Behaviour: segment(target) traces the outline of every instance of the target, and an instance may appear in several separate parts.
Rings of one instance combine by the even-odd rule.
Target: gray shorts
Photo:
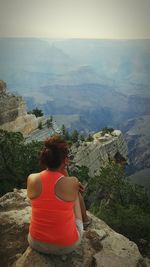
[[[46,243],[39,241],[36,240],[32,238],[30,234],[28,234],[28,240],[30,247],[40,252],[48,254],[62,255],[70,253],[75,250],[77,246],[81,243],[81,239],[83,234],[83,224],[81,220],[80,219],[76,219],[76,223],[77,229],[79,236],[79,238],[77,242],[70,246],[60,246]]]

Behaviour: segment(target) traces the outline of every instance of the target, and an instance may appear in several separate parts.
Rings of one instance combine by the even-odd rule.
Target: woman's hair
[[[40,159],[41,166],[47,167],[47,168],[51,169],[55,169],[59,168],[61,164],[65,159],[68,155],[69,151],[67,143],[58,135],[55,135],[47,139],[46,140],[44,143],[45,146],[41,152]]]

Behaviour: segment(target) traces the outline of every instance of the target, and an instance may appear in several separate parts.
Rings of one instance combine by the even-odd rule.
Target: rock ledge
[[[25,189],[19,190],[14,189],[14,192],[7,193],[7,194],[0,198],[0,207],[1,213],[0,217],[1,225],[1,231],[0,236],[2,240],[0,247],[1,266],[10,267],[10,266],[17,267],[60,267],[64,266],[73,267],[91,267],[95,266],[100,267],[144,267],[149,266],[148,261],[143,258],[138,249],[137,245],[125,237],[117,233],[113,230],[103,221],[89,213],[89,215],[92,219],[92,224],[84,233],[82,242],[76,250],[70,254],[62,256],[46,255],[37,252],[28,247],[27,238],[30,217],[31,215],[31,209],[29,201],[27,197]],[[7,256],[5,255],[7,250]]]

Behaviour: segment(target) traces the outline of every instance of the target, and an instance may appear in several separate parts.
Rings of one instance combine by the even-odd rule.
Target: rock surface
[[[38,128],[39,122],[43,119],[42,117],[36,118],[35,115],[31,114],[27,114],[26,104],[24,102],[20,96],[15,96],[11,94],[7,91],[6,83],[0,80],[0,129],[6,130],[9,131],[20,131],[22,134],[27,135],[34,131],[34,130]]]
[[[64,266],[73,267],[95,267],[93,266],[102,267],[140,267],[148,266],[148,261],[145,262],[138,249],[136,244],[130,241],[125,237],[112,230],[106,223],[89,213],[89,215],[92,219],[92,223],[84,233],[82,242],[78,248],[73,252],[67,255],[62,256],[46,255],[37,252],[28,247],[27,238],[28,229],[31,212],[31,207],[26,195],[26,190],[16,190],[15,188],[14,192],[7,193],[7,194],[0,198],[0,208],[1,212],[0,219],[1,226],[0,233],[1,242],[0,243],[0,250],[1,266],[10,267],[10,266],[17,267],[60,267]]]
[[[124,139],[122,132],[118,130],[114,130],[111,135],[107,134],[103,137],[101,136],[101,132],[97,133],[93,136],[94,140],[90,142],[82,142],[79,147],[74,145],[72,148],[72,154],[75,155],[74,160],[75,164],[81,166],[87,166],[89,169],[89,174],[92,178],[95,174],[99,174],[100,169],[101,167],[106,165],[110,160],[114,160],[117,155],[121,155],[119,156],[126,161],[128,161],[128,152],[127,145]]]
[[[146,168],[150,168],[150,137],[149,139],[150,133],[150,115],[146,115],[138,118],[129,120],[126,124],[126,128],[127,130],[125,136],[127,144],[128,142],[129,151],[130,163],[134,171],[138,171]]]

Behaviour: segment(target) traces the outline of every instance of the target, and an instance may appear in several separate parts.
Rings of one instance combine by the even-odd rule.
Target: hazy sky
[[[126,39],[135,38],[141,39],[142,38],[150,38],[150,0],[0,0],[0,37],[37,37],[60,38],[122,38]]]

